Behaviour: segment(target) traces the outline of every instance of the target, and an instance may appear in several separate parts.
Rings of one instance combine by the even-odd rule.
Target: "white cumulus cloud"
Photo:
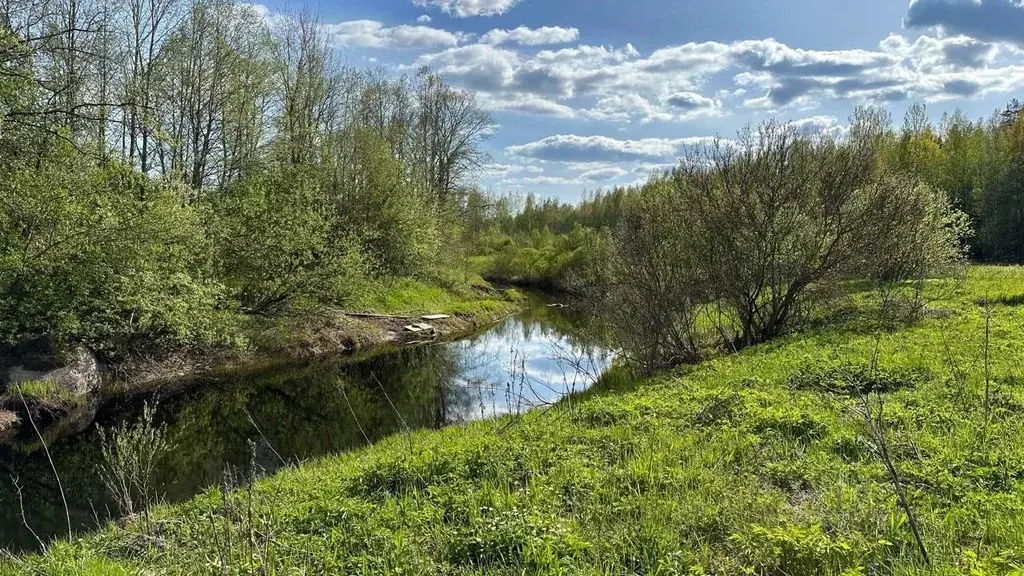
[[[534,142],[508,147],[506,152],[520,157],[552,162],[574,163],[595,162],[654,162],[678,159],[688,148],[711,144],[714,138],[694,137],[676,139],[650,138],[634,140],[622,140],[600,135],[587,136],[573,135],[554,135]]]
[[[840,124],[838,120],[833,116],[819,115],[800,119],[790,122],[790,125],[800,133],[810,135],[819,134],[835,138],[839,138],[845,135],[848,130],[848,126]]]
[[[496,16],[506,13],[517,4],[520,0],[414,0],[415,5],[423,7],[435,7],[446,13],[460,18],[480,16]]]
[[[496,45],[512,43],[528,46],[533,46],[568,43],[579,39],[579,30],[575,28],[549,27],[532,28],[521,26],[511,30],[495,29],[485,34],[481,39],[483,43]]]
[[[1024,65],[1017,50],[965,36],[923,36],[913,39],[898,35],[888,36],[874,49],[818,50],[795,48],[772,39],[694,43],[660,48],[645,56],[628,44],[621,48],[581,45],[530,54],[510,46],[508,31],[492,32],[491,42],[468,45],[420,56],[413,66],[430,65],[458,85],[480,92],[482,101],[494,105],[493,110],[516,110],[527,113],[612,122],[682,122],[727,115],[736,104],[772,112],[811,109],[828,100],[861,103],[883,103],[915,99],[930,101],[1011,92],[1024,86]],[[712,77],[730,74],[734,84],[709,86]]]
[[[385,49],[417,49],[451,47],[459,45],[460,35],[444,30],[425,26],[402,25],[393,27],[386,27],[380,22],[369,20],[359,20],[322,25],[336,45],[343,47]]]
[[[616,166],[609,166],[611,167],[600,168],[584,172],[579,175],[578,179],[585,182],[604,182],[616,179],[629,173],[628,171]]]

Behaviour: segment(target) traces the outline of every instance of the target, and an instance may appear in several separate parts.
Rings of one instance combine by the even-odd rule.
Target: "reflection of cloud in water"
[[[510,319],[475,340],[452,343],[461,359],[459,373],[452,380],[447,399],[451,408],[449,415],[452,420],[463,421],[522,411],[555,403],[567,395],[584,390],[611,364],[612,354],[605,349],[581,345],[559,332],[551,322]]]

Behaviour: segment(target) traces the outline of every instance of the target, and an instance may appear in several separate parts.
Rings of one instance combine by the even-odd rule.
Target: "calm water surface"
[[[365,359],[339,358],[272,369],[211,382],[171,398],[157,399],[156,420],[165,425],[175,450],[160,463],[157,473],[158,492],[169,501],[180,501],[222,481],[231,470],[247,470],[253,463],[268,471],[309,458],[352,450],[408,427],[435,428],[547,406],[572,393],[588,388],[611,363],[611,354],[602,346],[588,317],[565,310],[547,308],[539,299],[524,312],[472,337],[453,342],[388,351]],[[27,522],[44,541],[66,533],[66,519],[52,471],[42,452],[28,454],[0,452],[0,547],[20,551],[39,547],[34,537],[24,528],[12,477],[22,486],[22,499]],[[138,420],[144,400],[105,406],[91,431],[55,443],[50,449],[65,489],[75,530],[88,531],[110,517],[113,507],[96,472],[102,461],[99,428]]]

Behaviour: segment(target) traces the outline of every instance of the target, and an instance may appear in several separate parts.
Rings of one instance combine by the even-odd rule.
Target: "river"
[[[92,531],[112,517],[115,507],[97,471],[103,463],[100,430],[138,421],[146,404],[155,405],[155,419],[174,448],[159,462],[154,475],[155,490],[166,502],[179,502],[223,481],[228,474],[256,467],[266,473],[313,458],[356,449],[407,428],[437,428],[551,405],[567,395],[588,388],[610,364],[613,357],[594,335],[588,316],[550,307],[537,298],[522,313],[469,337],[449,342],[381,351],[360,358],[340,357],[275,367],[209,381],[169,398],[154,397],[105,405],[90,431],[61,440],[49,447],[67,499],[73,529],[78,532]],[[0,452],[0,547],[15,551],[36,550],[40,545],[25,523],[44,541],[67,534],[67,518],[52,470],[43,450],[30,453]],[[20,504],[12,479],[21,486]]]

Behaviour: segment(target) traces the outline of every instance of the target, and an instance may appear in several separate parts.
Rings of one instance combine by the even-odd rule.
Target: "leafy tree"
[[[0,340],[10,344],[48,334],[56,339],[75,338],[113,356],[132,349],[164,345],[178,345],[218,339],[218,324],[214,310],[220,296],[220,285],[210,278],[206,258],[209,253],[197,212],[183,204],[180,188],[151,180],[118,163],[99,169],[79,160],[74,152],[66,150],[62,155],[51,156],[37,169],[20,169],[0,184],[0,330]]]
[[[789,126],[768,122],[755,131],[743,131],[735,145],[719,143],[698,154],[674,173],[673,185],[692,227],[688,245],[704,256],[697,261],[701,275],[735,316],[738,341],[745,346],[769,339],[781,333],[803,304],[809,287],[849,274],[875,232],[872,212],[884,199],[871,193],[882,191],[869,185],[874,177],[877,151],[870,141],[855,140],[844,146],[829,139],[802,136]]]
[[[436,220],[427,199],[406,182],[402,165],[393,155],[389,144],[375,133],[359,128],[351,138],[352,148],[350,163],[346,166],[334,201],[338,215],[337,234],[358,239],[367,260],[376,274],[386,277],[414,276],[424,271],[432,264],[438,249],[439,237]]]
[[[944,160],[942,147],[928,118],[925,106],[920,104],[915,104],[908,110],[904,123],[904,127],[895,149],[895,164],[898,170],[911,174],[929,184],[938,185],[942,178],[942,168]]]
[[[656,179],[640,190],[620,221],[612,247],[612,309],[622,344],[646,368],[698,358],[701,344],[697,334],[697,318],[705,313],[714,334],[732,345],[747,346],[773,338],[786,331],[803,310],[818,303],[817,298],[835,284],[850,277],[867,277],[891,289],[955,271],[963,261],[963,240],[968,228],[964,216],[951,208],[945,194],[913,179],[889,174],[879,161],[885,139],[885,117],[861,113],[855,117],[848,140],[801,134],[790,126],[769,122],[741,133],[736,142],[719,142],[694,154],[669,176]]]
[[[621,221],[612,236],[609,266],[609,294],[606,308],[613,333],[631,363],[648,373],[663,367],[699,359],[701,342],[698,333],[698,317],[710,303],[709,294],[695,258],[698,254],[687,244],[690,239],[689,222],[680,216],[683,212],[682,197],[674,192],[670,178],[659,178],[646,185],[643,191],[628,202]]]
[[[213,216],[210,229],[215,233],[217,271],[245,313],[265,315],[281,313],[298,300],[336,302],[347,294],[347,281],[360,273],[362,264],[350,238],[333,234],[331,213],[315,167],[284,165],[253,172],[227,187],[223,195],[210,203]]]
[[[973,195],[981,180],[980,166],[982,149],[982,132],[960,110],[944,117],[942,131],[943,138],[941,148],[944,157],[940,164],[941,175],[937,186],[949,193],[950,199],[958,209],[977,219],[978,215]]]
[[[1024,114],[1013,123],[1007,126],[992,124],[986,139],[986,148],[983,160],[988,177],[979,194],[979,239],[984,257],[1003,261],[1024,263],[1024,190]]]
[[[1024,105],[1018,99],[1014,98],[999,115],[1002,127],[1010,127],[1014,125],[1024,112]]]

